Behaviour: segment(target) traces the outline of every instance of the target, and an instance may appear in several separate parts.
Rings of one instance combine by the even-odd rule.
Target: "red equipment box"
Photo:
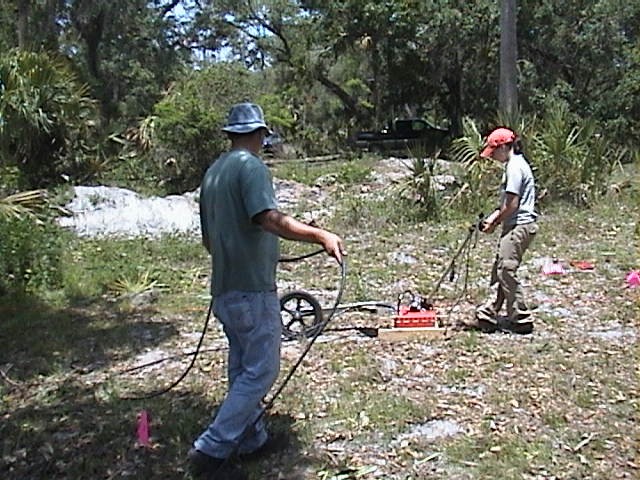
[[[394,318],[394,327],[397,328],[420,327],[436,327],[436,314],[435,310],[428,310],[422,309],[417,311],[413,311],[407,306],[400,306],[398,314]]]

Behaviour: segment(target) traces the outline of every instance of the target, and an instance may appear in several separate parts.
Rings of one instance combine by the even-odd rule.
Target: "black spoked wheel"
[[[293,291],[285,294],[280,298],[280,305],[283,336],[288,340],[306,337],[311,337],[316,334],[323,321],[323,313],[318,301],[311,295],[302,291]]]

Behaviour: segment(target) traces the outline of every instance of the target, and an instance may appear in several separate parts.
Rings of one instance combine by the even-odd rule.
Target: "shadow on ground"
[[[122,399],[124,383],[117,371],[129,359],[177,334],[177,330],[166,319],[156,320],[151,309],[120,312],[112,305],[93,305],[80,308],[57,309],[48,307],[34,298],[0,300],[0,478],[8,480],[41,479],[107,479],[118,478],[177,479],[186,478],[186,454],[196,436],[207,426],[214,409],[210,398],[223,396],[225,385],[221,378],[192,376],[174,389],[158,397],[141,400]],[[289,478],[287,471],[303,463],[299,455],[300,443],[293,429],[294,418],[275,412],[266,416],[270,430],[288,433],[289,441],[286,451],[248,461],[246,466],[252,478]],[[154,391],[168,382],[161,371],[146,371],[134,388],[141,391]],[[137,444],[136,423],[141,410],[147,411],[150,418],[151,446],[145,448]]]
[[[134,356],[145,348],[163,341],[177,333],[175,327],[166,321],[154,320],[154,310],[120,311],[111,304],[94,304],[80,308],[55,309],[32,297],[11,298],[3,297],[0,301],[0,367],[12,379],[22,382],[57,372],[74,371],[78,373],[85,373],[106,367],[115,360]]]
[[[186,454],[192,442],[208,422],[211,415],[211,405],[200,396],[176,391],[148,401],[126,401],[116,397],[102,398],[108,394],[99,388],[84,386],[81,377],[69,379],[50,392],[41,392],[42,399],[24,398],[22,406],[12,411],[3,411],[0,429],[1,446],[0,477],[7,480],[30,479],[95,479],[118,478],[170,479],[187,478]],[[283,478],[280,473],[289,465],[298,463],[299,442],[292,429],[294,419],[287,415],[276,414],[266,416],[270,430],[289,433],[287,452],[280,452],[246,463],[252,478],[265,478],[272,473],[275,478]],[[137,444],[136,427],[138,413],[143,409],[148,412],[150,421],[151,445],[145,448]]]

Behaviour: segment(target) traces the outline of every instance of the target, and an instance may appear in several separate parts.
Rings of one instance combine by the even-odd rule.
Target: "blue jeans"
[[[263,419],[256,421],[262,412],[262,400],[277,379],[280,367],[281,323],[279,300],[275,291],[263,292],[252,292],[232,291],[217,296],[214,301],[213,312],[222,324],[229,343],[228,366],[228,392],[215,417],[207,428],[194,443],[195,448],[205,454],[217,458],[226,458],[233,453],[249,453],[263,445],[268,438]]]

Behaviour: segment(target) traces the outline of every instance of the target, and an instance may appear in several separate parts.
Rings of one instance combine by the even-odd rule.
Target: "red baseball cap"
[[[516,138],[516,133],[508,128],[501,127],[494,130],[488,135],[485,146],[480,155],[482,157],[491,157],[495,149],[505,144],[508,144],[514,142]]]

